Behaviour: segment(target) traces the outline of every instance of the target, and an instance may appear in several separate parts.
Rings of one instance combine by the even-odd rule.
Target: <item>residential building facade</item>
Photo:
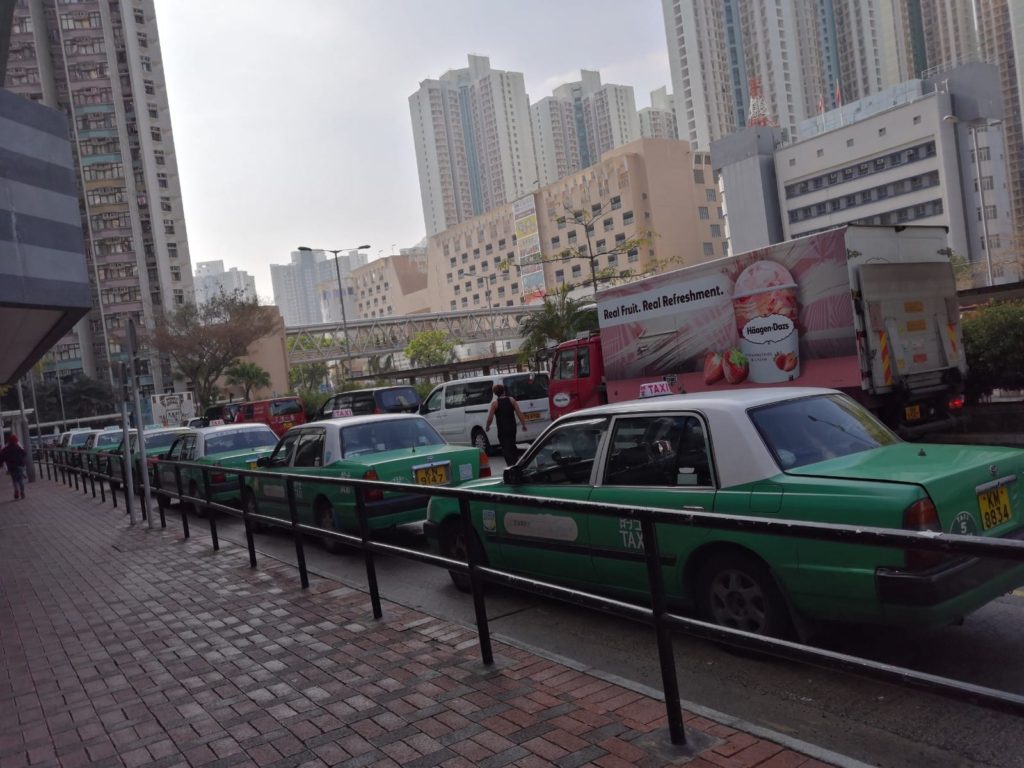
[[[430,294],[428,287],[428,257],[426,247],[402,249],[399,254],[390,255],[370,262],[353,270],[350,279],[354,289],[357,318],[368,319],[417,314],[431,311]]]
[[[345,287],[345,315],[349,318],[355,317],[355,308],[352,288],[348,277],[353,269],[366,263],[366,254],[356,250],[338,254],[336,266],[334,255],[319,250],[298,250],[292,252],[290,264],[270,265],[274,301],[283,316],[285,325],[289,327],[342,321],[339,286],[339,271],[341,284]]]
[[[425,223],[428,235],[520,196],[536,185],[536,165],[528,99],[522,73],[492,70],[488,57],[469,55],[469,67],[448,71],[437,80],[425,80],[409,99]]]
[[[651,106],[641,109],[638,114],[641,138],[679,139],[673,99],[667,92],[666,86],[651,92]]]
[[[4,87],[21,96],[58,109],[69,117],[76,173],[82,195],[80,206],[88,269],[93,285],[93,308],[87,320],[59,342],[53,351],[66,373],[91,375],[116,383],[119,361],[126,361],[125,339],[129,318],[143,329],[150,329],[193,296],[192,272],[153,0],[83,0],[71,3],[48,0],[17,0]],[[169,359],[144,351],[136,367],[143,393],[171,390],[175,385]]]
[[[572,100],[550,96],[531,104],[531,119],[538,175],[537,179],[539,186],[545,186],[581,169],[582,161],[577,127],[575,106]]]
[[[245,271],[235,267],[225,270],[223,260],[197,262],[195,269],[194,282],[196,303],[201,305],[208,303],[211,299],[220,295],[230,296],[236,295],[245,300],[255,302],[257,301],[255,278]]]
[[[565,250],[596,254],[596,269],[628,279],[659,269],[671,269],[719,257],[728,249],[723,233],[724,218],[707,153],[693,153],[685,142],[663,139],[642,139],[606,152],[599,162],[528,195],[428,238],[428,280],[432,311],[452,311],[512,306],[542,297],[564,285],[590,290],[590,266],[588,258],[558,259]],[[517,210],[523,204],[536,213],[540,265],[544,276],[540,291],[524,288],[525,267],[537,261],[522,261],[516,234]],[[580,210],[593,221],[588,244],[586,228],[573,222],[571,210]],[[623,244],[650,233],[644,245],[626,250]]]

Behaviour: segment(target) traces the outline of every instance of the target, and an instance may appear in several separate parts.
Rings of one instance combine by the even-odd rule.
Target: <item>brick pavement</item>
[[[227,543],[215,554],[202,534],[187,543],[173,524],[165,532],[128,527],[123,513],[46,480],[32,484],[27,501],[0,500],[0,768],[103,766],[435,766],[651,766],[679,762],[699,768],[815,768],[825,764],[779,745],[687,713],[688,733],[703,745],[698,756],[686,756],[667,745],[663,703],[508,644],[495,642],[496,668],[481,665],[475,631],[386,601],[384,620],[373,621],[366,593],[312,575],[310,590],[300,590],[295,568],[263,555],[251,571],[244,549]]]

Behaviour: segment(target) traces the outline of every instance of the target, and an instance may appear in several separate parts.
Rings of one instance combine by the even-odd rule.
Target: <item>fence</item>
[[[668,611],[656,524],[764,534],[881,547],[927,551],[974,558],[993,558],[1014,563],[1024,562],[1024,540],[990,538],[711,513],[693,508],[674,510],[520,496],[496,492],[251,470],[161,460],[159,464],[174,467],[177,489],[156,488],[154,492],[179,503],[184,538],[190,538],[189,505],[206,507],[212,547],[220,549],[215,511],[243,519],[250,566],[257,567],[253,523],[289,529],[293,535],[301,586],[309,587],[303,535],[335,539],[363,552],[373,617],[383,617],[374,554],[386,554],[410,559],[469,576],[482,661],[489,666],[494,659],[485,605],[484,581],[594,609],[654,627],[671,741],[683,745],[685,737],[671,634],[678,632],[784,658],[917,689],[1010,714],[1024,715],[1024,696],[789,641],[719,626]],[[472,543],[475,535],[470,514],[471,501],[631,519],[641,524],[651,605],[634,604],[500,570],[486,564]],[[466,562],[371,539],[365,496],[369,489],[457,499],[467,553]],[[295,482],[353,487],[359,535],[299,523],[296,503]],[[210,471],[237,476],[240,501],[246,499],[248,478],[266,477],[285,481],[289,519],[254,513],[241,503],[241,509],[213,501],[210,491]],[[122,456],[67,449],[49,449],[44,455],[47,477],[57,479],[86,493],[89,480],[95,497],[97,479],[103,500],[103,482],[117,481],[109,472],[115,462],[123,462]],[[182,469],[199,470],[203,479],[203,496],[190,496],[182,492]],[[159,504],[160,524],[166,528],[164,504]],[[115,490],[111,484],[112,504],[117,505]]]

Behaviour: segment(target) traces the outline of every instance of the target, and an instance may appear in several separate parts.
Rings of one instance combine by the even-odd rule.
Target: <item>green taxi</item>
[[[1022,539],[1024,451],[1009,448],[905,443],[852,399],[830,389],[766,388],[676,396],[620,403],[576,412],[557,420],[502,477],[470,483],[469,487],[541,499],[563,499],[740,515]],[[952,623],[1024,582],[1024,566],[988,559],[943,556],[936,553],[658,523],[656,529],[669,599],[709,622],[762,634],[785,636],[823,621],[929,626]],[[477,546],[491,565],[546,580],[638,600],[649,600],[642,532],[636,519],[474,501],[471,507]],[[436,498],[430,502],[425,532],[436,551],[465,561],[466,548],[454,499]],[[458,587],[465,588],[466,578],[451,574]]]
[[[190,429],[178,435],[164,457],[169,461],[192,462],[209,465],[212,469],[208,474],[210,500],[224,504],[232,504],[239,500],[240,494],[238,476],[230,472],[212,470],[213,467],[244,469],[255,469],[259,459],[270,454],[278,442],[278,438],[270,427],[264,424],[231,424]],[[192,497],[205,497],[203,470],[187,467],[180,470],[182,490]],[[156,474],[156,487],[177,491],[177,477],[173,463],[158,462]],[[172,499],[157,493],[157,503],[162,506],[168,506]],[[205,507],[194,510],[200,514],[206,514]]]
[[[178,436],[188,431],[186,427],[154,427],[143,429],[143,439],[145,446],[146,465],[149,476],[151,487],[155,480],[155,469],[156,461],[163,456]],[[138,434],[136,430],[131,430],[130,435],[129,453],[136,459],[133,465],[133,481],[138,483],[138,473],[140,465],[138,459]],[[123,480],[121,462],[116,460],[112,467],[112,474],[115,479],[112,483],[113,488],[118,488]],[[124,454],[125,447],[123,439],[112,452],[120,456]]]
[[[345,417],[309,423],[288,429],[269,457],[259,459],[258,467],[272,472],[308,475],[311,479],[293,483],[299,523],[355,533],[359,528],[353,488],[316,482],[317,477],[366,479],[440,486],[456,486],[491,473],[487,457],[476,448],[449,445],[425,419],[418,415],[396,414]],[[372,489],[365,492],[364,497],[370,528],[375,530],[424,520],[428,496]],[[290,519],[286,483],[283,478],[249,477],[244,503],[249,512]],[[329,550],[336,549],[334,539],[324,538]]]

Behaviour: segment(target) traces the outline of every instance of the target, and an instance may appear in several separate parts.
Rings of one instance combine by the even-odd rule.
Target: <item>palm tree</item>
[[[570,297],[570,287],[564,283],[552,294],[545,296],[543,308],[528,315],[523,319],[520,328],[524,341],[521,348],[521,356],[526,359],[532,358],[535,354],[551,345],[574,337],[581,332],[597,330],[598,326],[596,308],[589,298],[581,300]]]
[[[271,381],[269,373],[257,364],[249,361],[236,360],[226,371],[227,383],[232,386],[239,386],[243,388],[245,401],[250,400],[251,394],[254,389],[271,387]]]

